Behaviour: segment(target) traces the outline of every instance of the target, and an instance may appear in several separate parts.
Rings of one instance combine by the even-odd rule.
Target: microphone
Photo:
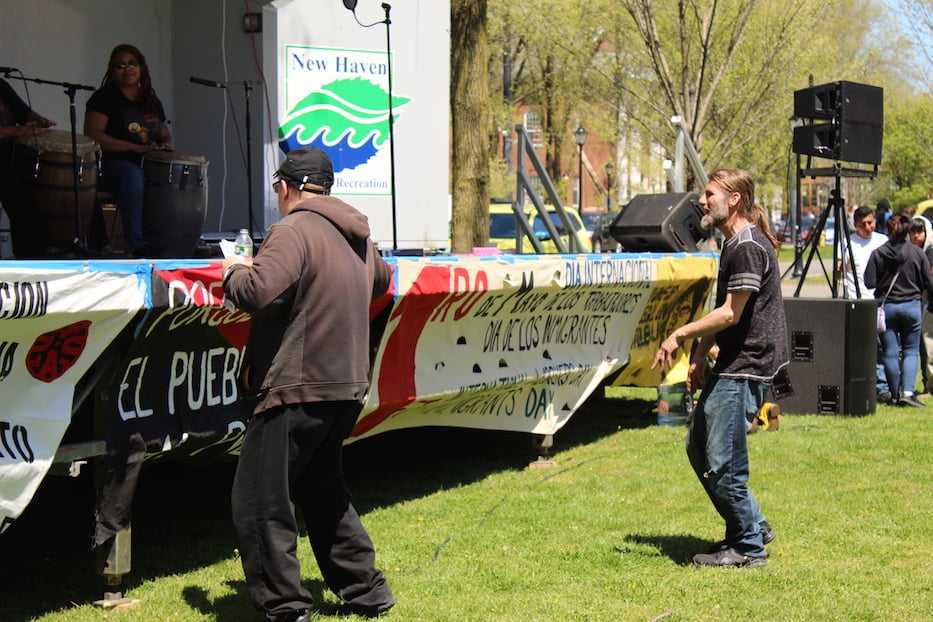
[[[191,76],[189,80],[193,83],[200,84],[206,86],[219,88],[223,88],[226,86],[219,82]]]
[[[10,67],[0,67],[0,73],[6,74],[14,72],[18,72],[19,70],[18,68]]]

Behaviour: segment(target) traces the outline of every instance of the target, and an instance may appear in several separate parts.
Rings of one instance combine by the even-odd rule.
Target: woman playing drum
[[[102,151],[101,174],[98,189],[114,194],[123,221],[124,235],[131,252],[137,257],[147,256],[148,248],[143,234],[142,219],[144,192],[144,174],[140,165],[143,155],[155,150],[172,150],[171,134],[167,126],[164,108],[152,88],[150,74],[145,58],[137,47],[127,44],[120,44],[112,51],[101,87],[87,101],[84,129],[84,133],[99,143]]]

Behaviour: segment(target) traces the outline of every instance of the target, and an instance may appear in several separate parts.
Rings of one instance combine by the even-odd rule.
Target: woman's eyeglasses
[[[115,63],[113,67],[118,70],[124,70],[128,68],[137,68],[141,64],[137,61],[130,61],[128,62],[123,62]]]
[[[272,188],[275,193],[278,194],[280,186],[282,182],[282,180],[276,180],[276,181],[272,183]]]

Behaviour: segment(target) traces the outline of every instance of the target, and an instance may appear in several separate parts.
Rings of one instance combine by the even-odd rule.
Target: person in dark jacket
[[[253,261],[231,256],[223,260],[225,299],[253,316],[242,371],[244,390],[256,403],[245,433],[232,491],[233,516],[250,599],[270,622],[304,622],[311,618],[312,595],[301,584],[300,566],[296,554],[298,530],[294,506],[301,510],[314,554],[326,584],[351,612],[374,618],[394,605],[395,600],[382,572],[375,568],[375,548],[351,502],[342,467],[342,447],[356,423],[369,387],[371,364],[369,309],[372,301],[386,293],[392,272],[375,249],[366,217],[351,206],[329,194],[334,179],[331,161],[323,151],[308,147],[291,151],[276,173],[275,189],[283,218],[268,231]]]
[[[933,350],[933,313],[931,313],[931,305],[933,305],[933,296],[923,295],[922,329],[919,347],[919,366],[922,386],[924,392],[929,393],[933,383],[933,363],[929,355]],[[925,217],[920,216],[912,218],[909,233],[910,241],[923,251],[928,260],[933,266],[933,224]]]
[[[905,214],[899,213],[888,217],[886,224],[888,241],[872,253],[865,271],[864,280],[867,287],[874,288],[874,296],[884,310],[887,328],[881,335],[884,366],[892,402],[902,406],[919,407],[924,405],[916,398],[914,388],[918,370],[918,358],[922,324],[922,300],[924,291],[933,293],[933,277],[929,261],[923,251],[908,240],[911,218]]]
[[[17,164],[15,157],[19,139],[40,134],[55,123],[32,110],[5,80],[0,79],[0,204],[9,217],[14,255],[18,258],[32,258],[52,256],[59,251],[48,243],[31,197],[31,190],[23,177],[22,167]]]

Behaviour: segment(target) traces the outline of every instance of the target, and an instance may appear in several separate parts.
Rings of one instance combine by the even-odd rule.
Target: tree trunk
[[[488,139],[490,124],[488,77],[487,0],[451,0],[451,73],[450,96],[452,135],[452,200],[451,229],[452,251],[460,253],[470,252],[474,246],[483,246],[488,243],[489,227],[489,165],[490,149]]]

